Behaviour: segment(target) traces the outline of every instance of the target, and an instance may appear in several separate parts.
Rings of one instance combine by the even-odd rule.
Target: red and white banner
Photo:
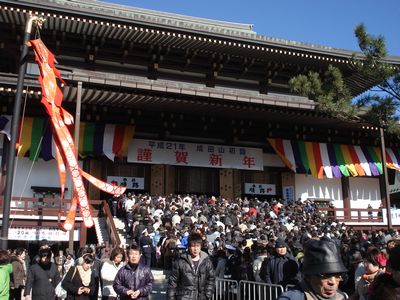
[[[216,168],[228,168],[250,170],[263,170],[263,154],[262,149],[256,148],[204,144],[166,141],[152,140],[134,139],[130,145],[127,157],[128,162],[155,164],[163,164],[183,166],[192,166]]]

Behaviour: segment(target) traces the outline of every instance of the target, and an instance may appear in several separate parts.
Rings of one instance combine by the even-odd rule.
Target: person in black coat
[[[277,300],[294,300],[317,299],[322,299],[343,300],[347,298],[339,289],[339,285],[342,279],[342,275],[347,271],[343,263],[340,255],[340,251],[335,243],[329,239],[323,238],[319,240],[310,239],[305,246],[305,252],[303,268],[303,280],[297,285],[281,295]],[[380,299],[388,299],[386,298],[377,298]]]
[[[77,259],[77,266],[71,267],[63,280],[62,285],[63,289],[67,292],[67,300],[88,300],[95,294],[96,290],[95,280],[94,273],[91,268],[94,262],[94,258],[92,254],[87,253]]]
[[[282,238],[278,238],[275,244],[275,253],[273,257],[269,259],[264,261],[261,267],[260,274],[261,279],[268,283],[277,284],[281,284],[289,279],[291,280],[296,278],[298,270],[298,268],[292,268],[294,267],[286,268],[290,265],[289,261],[293,261],[293,262],[297,267],[297,263],[294,258],[287,250],[287,246],[286,242]],[[285,272],[289,273],[291,274],[285,274]],[[295,274],[292,273],[295,272]]]
[[[215,277],[213,265],[209,257],[206,253],[201,251],[202,237],[199,233],[192,233],[189,237],[189,247],[188,253],[184,253],[175,261],[168,281],[167,294],[167,300],[204,300],[211,299],[214,293],[215,287]]]
[[[39,249],[38,259],[39,257],[38,263],[32,265],[28,273],[27,280],[24,292],[25,299],[29,300],[31,291],[32,291],[32,300],[47,300],[55,298],[55,288],[61,280],[59,273],[55,264],[51,262],[52,255],[51,250],[47,248]]]
[[[144,229],[142,233],[142,235],[139,239],[139,244],[141,248],[142,256],[143,260],[144,258],[144,263],[147,267],[151,268],[152,255],[153,251],[153,245],[151,237],[150,237],[147,229]]]
[[[239,269],[241,252],[233,246],[229,244],[225,244],[225,248],[227,252],[227,260],[225,265],[224,278],[225,279],[229,279],[233,280],[240,281],[240,276]]]

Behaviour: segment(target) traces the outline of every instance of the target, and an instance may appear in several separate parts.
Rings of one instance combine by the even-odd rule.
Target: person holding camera
[[[94,262],[94,258],[92,254],[87,253],[79,257],[77,261],[77,265],[75,267],[71,267],[63,280],[62,285],[63,289],[67,292],[67,300],[89,300],[91,296],[95,293],[95,279],[94,274],[92,271],[92,266]]]

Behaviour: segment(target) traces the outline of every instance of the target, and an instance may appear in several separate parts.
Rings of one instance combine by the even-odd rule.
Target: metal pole
[[[78,156],[79,138],[80,125],[81,109],[82,85],[82,81],[78,81],[77,91],[76,106],[75,121],[74,136],[75,150]],[[71,252],[69,253],[73,253],[74,235],[75,228],[72,228],[69,233],[69,243],[68,247]],[[71,200],[73,196],[73,183],[71,183]]]
[[[3,207],[2,234],[1,232],[1,249],[6,250],[8,247],[8,235],[10,211],[14,172],[14,167],[16,151],[16,146],[21,110],[22,94],[27,66],[26,57],[28,53],[28,47],[27,43],[30,39],[33,23],[40,18],[36,16],[29,16],[28,20],[25,27],[25,32],[23,40],[21,56],[20,55],[18,78],[15,97],[11,127],[11,138],[9,152],[7,160],[6,184],[4,196]]]
[[[389,192],[388,175],[386,164],[386,154],[385,145],[384,130],[381,126],[379,130],[380,134],[381,149],[382,159],[382,164],[384,181],[384,185],[386,202],[387,221],[387,225],[389,230],[392,229],[391,209],[391,205]]]

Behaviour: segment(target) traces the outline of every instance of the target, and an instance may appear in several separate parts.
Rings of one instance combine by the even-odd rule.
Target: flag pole
[[[31,34],[34,22],[35,23],[40,26],[44,20],[37,16],[29,15],[28,19],[25,26],[25,31],[23,41],[21,54],[19,62],[19,68],[17,84],[15,97],[13,110],[13,114],[11,126],[11,138],[9,151],[7,159],[6,172],[6,183],[3,202],[3,213],[0,248],[7,251],[8,245],[8,235],[10,212],[10,208],[14,175],[14,167],[16,151],[16,147],[19,124],[20,119],[22,96],[24,82],[27,66],[27,62],[26,60],[28,52],[28,46],[27,44],[30,39]]]

